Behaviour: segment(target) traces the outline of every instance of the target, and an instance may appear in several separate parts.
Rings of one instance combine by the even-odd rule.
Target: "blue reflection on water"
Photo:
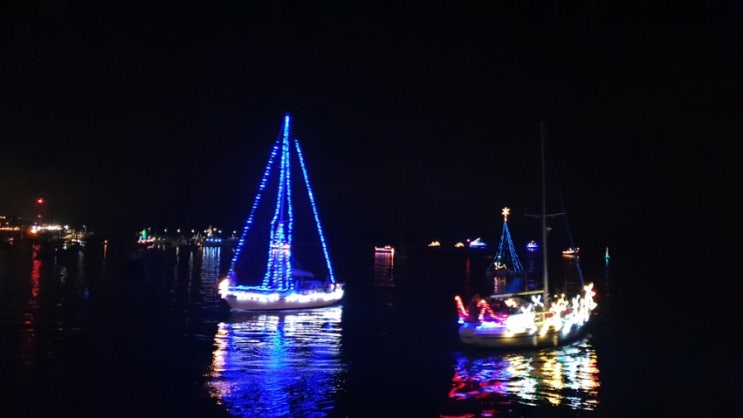
[[[318,417],[331,415],[335,407],[336,395],[344,388],[347,370],[341,355],[342,305],[326,308],[306,311],[267,313],[232,313],[227,321],[219,324],[215,339],[215,349],[207,383],[211,396],[220,400],[230,413],[237,416],[295,416]]]

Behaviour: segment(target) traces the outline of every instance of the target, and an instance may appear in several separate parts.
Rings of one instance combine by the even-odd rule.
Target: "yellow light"
[[[506,207],[505,206],[502,210],[502,215],[504,216],[504,220],[507,221],[507,219],[510,214],[510,208]]]

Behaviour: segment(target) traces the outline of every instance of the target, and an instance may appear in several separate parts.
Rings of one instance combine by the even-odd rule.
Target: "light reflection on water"
[[[375,252],[374,257],[374,285],[380,287],[395,287],[394,270],[394,253],[387,253]]]
[[[341,357],[342,305],[314,310],[272,313],[232,313],[227,321],[220,323],[215,338],[215,349],[208,376],[207,386],[211,396],[218,399],[232,415],[249,417],[262,416],[329,416],[335,408],[334,395],[341,391],[345,384],[347,368]]]
[[[217,290],[220,276],[221,266],[220,262],[224,251],[221,247],[215,246],[213,247],[204,247],[202,250],[202,260],[200,278],[199,297],[203,304],[211,306],[219,304],[220,296]]]
[[[115,393],[132,389],[119,374],[144,375],[134,399],[147,399],[152,387],[178,388],[190,372],[174,373],[172,367],[185,368],[182,361],[142,362],[143,353],[161,360],[185,349],[194,354],[192,372],[206,379],[202,394],[210,397],[209,406],[219,403],[233,416],[343,416],[344,410],[361,411],[360,416],[389,416],[393,398],[437,413],[412,416],[454,416],[440,412],[460,412],[457,416],[540,416],[558,416],[567,410],[569,416],[598,416],[612,404],[606,392],[616,382],[611,365],[616,363],[604,330],[598,327],[597,338],[559,348],[528,352],[476,351],[458,344],[454,311],[445,285],[435,289],[445,295],[427,307],[442,318],[440,323],[429,322],[423,331],[410,332],[416,316],[407,296],[425,294],[412,286],[458,280],[457,287],[466,288],[481,277],[484,261],[454,253],[422,258],[360,253],[357,259],[364,263],[359,282],[352,283],[345,306],[300,312],[242,314],[217,312],[220,300],[215,286],[230,260],[229,249],[217,247],[159,253],[121,265],[105,244],[101,247],[89,245],[82,251],[36,254],[31,246],[0,252],[0,292],[4,299],[0,347],[6,354],[4,373],[14,388],[0,395],[1,399],[20,399],[23,405],[38,403],[38,393],[32,390],[42,385],[55,388],[45,399],[49,404],[77,412],[80,389],[93,394],[88,399],[102,399],[97,405],[107,407]],[[100,383],[100,364],[110,365],[107,375],[122,383],[113,390]],[[111,364],[112,353],[119,352],[123,340],[130,349]],[[603,300],[608,296],[608,265],[605,270]],[[185,392],[171,396],[193,397],[190,384]],[[370,291],[358,291],[362,284],[371,284]],[[190,412],[191,404],[181,403],[181,408]],[[211,410],[194,416],[214,416]],[[574,277],[560,271],[555,277]],[[598,372],[599,356],[604,369]],[[59,399],[72,399],[60,406]],[[62,385],[59,376],[67,376]]]
[[[572,410],[593,411],[598,407],[600,382],[597,356],[596,351],[587,338],[566,346],[525,352],[454,352],[454,374],[449,399],[478,416],[488,416],[500,410],[509,412],[514,404],[524,406],[563,406]]]

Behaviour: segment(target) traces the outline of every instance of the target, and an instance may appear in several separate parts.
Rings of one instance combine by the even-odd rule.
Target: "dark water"
[[[375,256],[372,247],[340,248],[333,253],[338,277],[346,281],[347,297],[342,305],[306,312],[246,314],[227,313],[215,287],[231,256],[230,249],[167,250],[131,260],[128,246],[91,242],[79,251],[35,251],[29,243],[0,250],[0,376],[0,417],[155,417],[164,416],[193,417],[328,417],[631,416],[722,416],[729,400],[723,394],[739,381],[732,371],[715,368],[713,358],[729,355],[731,350],[712,344],[669,344],[679,327],[652,320],[655,310],[646,297],[636,295],[627,284],[628,273],[604,263],[603,254],[583,262],[584,279],[597,283],[600,309],[588,337],[566,347],[520,352],[497,352],[463,347],[458,340],[453,295],[476,292],[487,260],[486,253],[449,250],[410,249],[392,259]],[[558,280],[575,280],[575,266],[557,259],[550,273]],[[666,322],[672,315],[660,313],[658,317]],[[716,391],[714,385],[728,385]]]

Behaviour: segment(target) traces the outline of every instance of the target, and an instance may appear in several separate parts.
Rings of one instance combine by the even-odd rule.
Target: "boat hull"
[[[390,246],[386,246],[382,247],[375,247],[375,253],[380,254],[394,254],[394,248],[393,248]]]
[[[463,343],[474,346],[493,348],[518,349],[538,348],[554,346],[558,346],[574,340],[584,335],[588,324],[574,325],[567,330],[552,330],[542,333],[538,331],[510,333],[503,327],[486,328],[475,324],[465,323],[459,327],[459,338]]]
[[[310,309],[326,307],[338,303],[342,300],[344,292],[341,287],[331,290],[325,291],[303,292],[292,292],[284,293],[267,290],[262,291],[254,289],[234,287],[229,289],[222,297],[232,311],[261,311],[292,310]]]

